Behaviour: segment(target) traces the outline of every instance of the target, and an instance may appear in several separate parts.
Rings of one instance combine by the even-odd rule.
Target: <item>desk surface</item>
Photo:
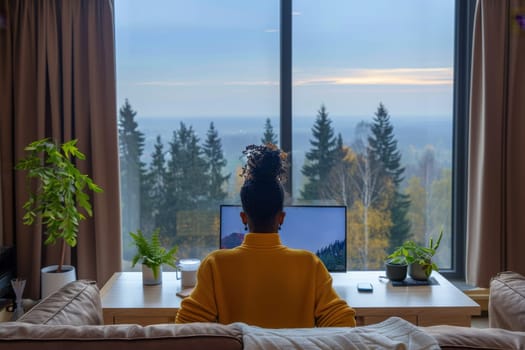
[[[117,309],[122,308],[179,308],[182,299],[175,294],[181,289],[180,280],[177,280],[175,272],[163,272],[163,280],[161,285],[150,285],[146,286],[142,284],[142,272],[122,272],[114,274],[101,290],[102,304],[102,308],[113,308]]]
[[[338,294],[353,307],[361,309],[376,308],[405,308],[409,307],[428,308],[464,308],[473,312],[473,315],[479,314],[479,305],[456,287],[439,273],[433,271],[432,275],[439,284],[435,285],[409,286],[399,286],[395,287],[386,279],[379,278],[384,275],[384,271],[354,271],[340,274],[332,274],[333,280],[333,285]],[[357,285],[360,282],[370,282],[373,286],[373,293],[368,293],[358,292]]]
[[[391,316],[399,316],[419,325],[447,324],[469,326],[471,316],[480,314],[480,306],[438,273],[434,272],[432,276],[438,281],[439,285],[421,286],[409,286],[393,287],[389,281],[378,278],[385,273],[381,271],[352,271],[345,273],[333,273],[333,285],[340,297],[346,300],[356,311],[357,324],[370,324],[379,322]],[[176,279],[175,272],[163,272],[163,284],[155,286],[143,286],[141,272],[123,272],[114,274],[101,290],[102,302],[105,323],[127,323],[131,322],[145,324],[168,322],[173,322],[178,308],[182,299],[175,294],[180,290],[180,281]],[[371,282],[374,289],[372,293],[361,293],[356,290],[359,282]]]

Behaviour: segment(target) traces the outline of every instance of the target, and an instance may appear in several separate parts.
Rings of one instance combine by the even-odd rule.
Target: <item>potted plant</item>
[[[429,245],[425,246],[420,245],[413,241],[407,241],[401,246],[396,249],[393,253],[388,256],[388,260],[404,259],[408,264],[408,273],[414,280],[427,280],[433,270],[438,271],[438,267],[432,259],[439,247],[443,234],[443,230],[441,230],[437,240],[434,242],[433,238],[430,238]]]
[[[86,219],[86,215],[92,216],[92,209],[87,191],[102,192],[102,190],[88,175],[82,174],[73,162],[75,159],[84,160],[85,156],[76,146],[77,140],[71,140],[60,145],[47,138],[30,143],[25,149],[27,156],[18,162],[14,169],[27,171],[27,179],[30,187],[33,180],[36,180],[36,189],[29,188],[29,198],[23,206],[25,213],[23,217],[23,223],[30,226],[38,219],[44,227],[43,232],[46,238],[43,244],[47,245],[61,242],[59,264],[42,268],[41,273],[43,298],[76,278],[74,266],[64,265],[66,246],[76,247],[78,231],[80,221]]]
[[[385,261],[385,269],[387,278],[392,281],[402,281],[406,279],[407,273],[408,262],[405,256],[400,256],[390,257]]]
[[[137,249],[137,251],[133,258],[131,263],[133,268],[139,261],[142,263],[142,269],[143,285],[154,285],[162,283],[162,265],[166,264],[174,268],[177,268],[175,264],[178,247],[174,246],[170,250],[166,250],[161,244],[160,239],[160,229],[157,228],[152,234],[150,239],[147,238],[139,228],[136,233],[130,232],[130,235]]]

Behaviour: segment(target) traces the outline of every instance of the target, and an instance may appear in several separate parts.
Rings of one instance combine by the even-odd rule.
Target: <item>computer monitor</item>
[[[279,232],[283,244],[291,248],[303,249],[311,251],[318,256],[330,272],[346,272],[346,206],[288,206],[284,208],[286,216]],[[241,244],[246,232],[240,217],[241,205],[220,205],[220,249],[233,248]]]

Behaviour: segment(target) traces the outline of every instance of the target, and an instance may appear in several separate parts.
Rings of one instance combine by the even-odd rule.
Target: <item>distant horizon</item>
[[[136,117],[137,120],[146,119],[183,119],[187,118],[188,120],[197,119],[207,119],[211,121],[215,119],[236,118],[259,119],[264,119],[268,118],[273,119],[279,119],[279,115],[204,115],[181,116],[173,115],[141,115],[138,111]],[[439,114],[433,115],[409,114],[399,115],[388,112],[391,119],[401,119],[405,120],[412,119],[419,119],[423,118],[433,120],[438,119],[440,120],[445,119],[450,120],[452,117],[452,112],[448,115],[443,115]],[[354,119],[361,118],[373,118],[375,111],[367,115],[336,114],[333,114],[328,111],[328,115],[330,119],[341,118],[350,118]],[[296,118],[301,119],[314,118],[317,116],[317,112],[312,115],[292,115],[292,119]]]

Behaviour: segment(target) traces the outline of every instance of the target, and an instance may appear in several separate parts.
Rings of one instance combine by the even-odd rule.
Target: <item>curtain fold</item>
[[[477,4],[475,19],[472,64],[471,107],[470,119],[468,200],[467,219],[467,282],[480,287],[488,287],[491,277],[501,271],[510,270],[525,274],[525,255],[523,251],[525,244],[525,216],[523,210],[525,203],[525,29],[520,27],[518,15],[525,13],[525,0],[480,0]]]
[[[30,142],[43,137],[49,137],[61,142],[77,138],[80,150],[86,154],[86,160],[77,162],[79,169],[90,176],[104,189],[104,193],[92,195],[93,217],[81,222],[77,247],[71,250],[68,259],[77,269],[78,278],[95,279],[101,287],[113,273],[121,270],[121,250],[118,159],[113,0],[74,0],[20,1],[0,0],[6,15],[6,28],[0,31],[0,48],[3,52],[0,87],[7,95],[0,98],[1,138],[3,233],[1,244],[16,245],[18,276],[28,279],[25,296],[38,297],[40,286],[39,270],[43,266],[58,263],[59,246],[42,246],[42,227],[27,227],[22,224],[22,204],[27,197],[24,173],[13,171],[13,166],[24,154],[23,148]]]

